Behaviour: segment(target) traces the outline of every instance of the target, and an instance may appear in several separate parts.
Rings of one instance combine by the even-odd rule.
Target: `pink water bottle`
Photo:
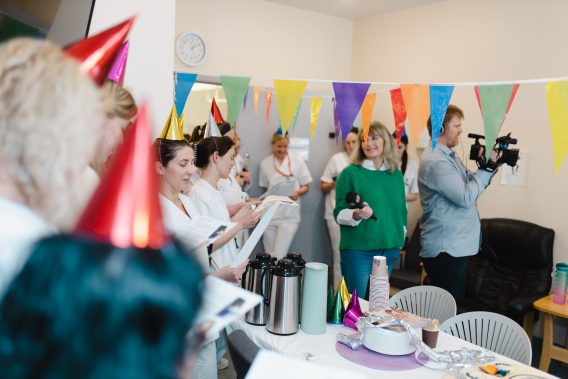
[[[566,293],[568,281],[568,267],[563,266],[557,267],[557,271],[555,276],[554,291],[553,297],[552,299],[554,303],[559,304],[565,304],[566,300]]]

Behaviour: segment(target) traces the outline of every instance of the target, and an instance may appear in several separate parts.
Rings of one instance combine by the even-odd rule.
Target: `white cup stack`
[[[375,256],[373,259],[372,271],[370,276],[369,299],[369,311],[371,312],[380,311],[388,308],[389,292],[388,268],[387,265],[386,257],[382,256]]]

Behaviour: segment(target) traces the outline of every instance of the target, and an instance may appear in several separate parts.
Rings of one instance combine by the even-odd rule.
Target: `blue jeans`
[[[372,269],[373,256],[386,256],[389,276],[390,276],[394,262],[400,257],[400,248],[392,248],[390,249],[362,250],[341,250],[341,270],[345,279],[349,292],[352,293],[355,287],[357,290],[357,295],[368,300],[369,294],[369,282]]]

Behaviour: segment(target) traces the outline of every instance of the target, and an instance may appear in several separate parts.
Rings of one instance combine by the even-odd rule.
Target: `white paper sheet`
[[[236,267],[243,263],[249,257],[260,238],[269,224],[280,204],[276,202],[270,205],[249,237],[233,261],[232,267]]]
[[[190,332],[190,336],[196,333],[197,330],[207,330],[204,341],[200,344],[203,345],[217,338],[221,330],[229,323],[244,315],[247,311],[251,309],[262,301],[262,297],[211,275],[207,275],[204,284],[204,292],[203,303],[195,321],[195,326]]]
[[[204,216],[200,215],[192,219],[186,232],[188,236],[184,241],[195,241],[195,246],[187,246],[191,249],[194,249],[205,242],[209,245],[219,238],[226,232],[233,228],[237,224],[226,221],[222,221]]]
[[[271,187],[263,194],[259,198],[260,201],[271,195],[284,196],[289,196],[295,192],[296,188],[296,180],[287,180],[282,182],[278,183]]]
[[[304,378],[317,379],[363,379],[368,377],[364,374],[358,373],[353,370],[346,370],[335,367],[329,367],[310,362],[306,360],[303,361],[299,359],[272,352],[265,350],[261,350],[255,358],[246,376],[246,379],[263,379],[267,378],[276,379]]]

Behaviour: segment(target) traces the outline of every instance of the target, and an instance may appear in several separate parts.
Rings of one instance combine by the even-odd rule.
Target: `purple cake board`
[[[373,369],[391,371],[403,371],[416,369],[423,366],[415,360],[414,353],[406,355],[394,356],[396,355],[387,355],[375,352],[368,349],[364,346],[362,346],[356,350],[353,350],[349,347],[338,342],[336,344],[336,351],[343,357],[357,364]]]

